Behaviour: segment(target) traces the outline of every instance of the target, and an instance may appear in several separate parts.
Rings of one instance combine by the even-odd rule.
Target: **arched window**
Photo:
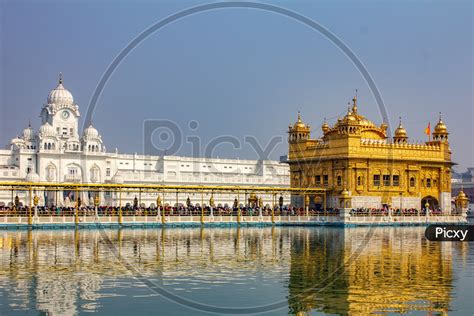
[[[337,176],[337,186],[341,186],[342,184],[342,177],[341,176]]]
[[[362,180],[361,176],[358,176],[357,179],[357,185],[360,186],[362,185]]]
[[[412,177],[410,179],[410,187],[415,187],[415,179],[416,178]]]

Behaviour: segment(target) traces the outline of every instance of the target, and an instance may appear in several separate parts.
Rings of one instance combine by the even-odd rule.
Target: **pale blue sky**
[[[359,111],[380,124],[380,114],[366,83],[353,65],[333,44],[314,31],[288,18],[271,13],[246,9],[228,9],[198,14],[176,22],[151,36],[128,56],[109,81],[99,102],[94,121],[110,151],[117,147],[120,152],[143,152],[143,120],[148,119],[170,119],[181,125],[185,136],[200,135],[203,145],[219,135],[231,135],[241,139],[246,135],[254,135],[265,145],[273,135],[285,136],[288,124],[296,119],[296,112],[300,109],[304,121],[313,126],[312,136],[321,136],[320,126],[325,116],[331,124],[344,111],[356,88],[359,92]],[[327,27],[345,42],[357,54],[373,77],[384,99],[392,124],[396,125],[401,114],[411,139],[425,140],[424,129],[429,120],[434,127],[440,110],[450,132],[453,159],[460,164],[460,169],[474,165],[473,142],[473,4],[469,1],[409,1],[394,3],[379,1],[346,2],[342,1],[312,2],[269,1],[307,16]],[[115,55],[141,31],[153,23],[175,12],[203,2],[197,1],[120,1],[5,1],[1,2],[0,143],[5,144],[25,127],[30,119],[35,128],[40,127],[38,115],[48,93],[56,84],[58,72],[63,71],[66,87],[72,92],[84,116],[93,91],[102,74]],[[236,151],[229,145],[220,145],[215,154],[223,157],[257,158],[255,153],[248,144]],[[287,142],[276,147],[270,158],[286,154]],[[189,131],[189,120],[199,121],[199,128],[195,131]],[[191,147],[185,144],[179,154],[191,155]]]

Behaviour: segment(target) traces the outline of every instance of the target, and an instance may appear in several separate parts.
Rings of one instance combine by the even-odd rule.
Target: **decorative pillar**
[[[158,193],[156,201],[157,213],[157,220],[161,220],[161,208],[162,202],[161,200],[160,193]]]
[[[339,197],[340,207],[340,213],[339,215],[343,222],[347,222],[350,221],[351,203],[351,197],[349,191],[345,188],[344,188]]]
[[[210,212],[210,220],[213,221],[214,219],[214,215],[213,210],[215,201],[214,203],[214,200],[212,192],[211,195],[209,202]]]
[[[305,215],[308,216],[309,216],[309,211],[310,197],[307,193],[305,196]]]
[[[204,225],[204,191],[202,191],[201,194],[201,217],[200,219],[201,225]]]
[[[165,216],[165,210],[166,206],[165,201],[165,192],[163,192],[163,206],[162,210],[161,219],[162,225],[164,225],[166,221]]]
[[[273,196],[272,207],[271,220],[272,224],[276,223],[275,222],[275,215],[274,213],[276,205],[276,193],[274,193]]]
[[[122,189],[119,189],[119,206],[118,221],[119,225],[122,225],[123,223],[122,205]]]
[[[468,218],[467,217],[468,204],[469,200],[465,193],[464,194],[463,189],[462,187],[455,199],[455,207],[456,207],[455,211],[457,215],[460,215],[464,217],[464,218]]]
[[[79,211],[80,203],[79,192],[77,188],[76,189],[76,200],[75,215],[74,213],[75,219],[75,225],[77,226],[79,223]]]
[[[34,211],[33,222],[37,223],[39,222],[38,213],[37,207],[39,202],[39,198],[36,194],[33,199],[34,209]]]
[[[98,221],[99,217],[98,211],[98,207],[100,202],[99,195],[99,194],[98,192],[94,199],[95,213],[95,220]]]
[[[33,223],[32,210],[33,206],[32,199],[32,190],[30,186],[29,189],[29,205],[28,220],[28,224],[30,227]]]
[[[237,209],[237,223],[240,224],[241,220],[241,212],[239,202],[240,195],[239,197],[239,193],[238,191],[238,195],[236,199],[235,198]]]

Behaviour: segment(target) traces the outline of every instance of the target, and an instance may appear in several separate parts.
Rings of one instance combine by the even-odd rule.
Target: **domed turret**
[[[455,202],[457,210],[460,211],[467,208],[468,207],[469,199],[465,193],[464,192],[462,186],[461,189],[458,194],[455,198]]]
[[[63,85],[62,74],[60,74],[59,79],[58,86],[50,92],[47,98],[47,104],[68,105],[73,105],[74,100],[72,94],[66,89],[65,89]]]
[[[399,125],[395,131],[395,135],[393,139],[395,143],[406,143],[408,138],[407,133],[404,127],[403,128],[401,117],[399,119]]]
[[[112,178],[112,180],[111,178],[112,183],[118,184],[122,184],[124,183],[124,179],[122,175],[121,174],[117,172]]]
[[[306,128],[306,125],[302,122],[300,113],[298,110],[298,116],[297,121],[293,126],[294,129],[301,129]]]
[[[321,128],[322,128],[323,133],[326,134],[330,129],[330,128],[326,121],[326,118],[324,118],[324,123],[323,123]]]
[[[25,181],[28,182],[39,182],[40,180],[40,178],[38,174],[32,171],[30,171],[25,178]]]
[[[10,141],[10,145],[13,146],[15,146],[17,148],[25,148],[25,143],[24,139],[20,138],[18,136],[16,137]]]
[[[47,122],[41,126],[39,130],[39,133],[41,137],[48,137],[55,136],[56,132],[53,126]]]
[[[435,127],[433,134],[433,140],[438,141],[447,141],[449,132],[448,134],[447,128],[444,122],[442,121],[441,112],[439,114],[439,120],[436,126]]]
[[[303,123],[300,112],[298,110],[298,116],[297,121],[293,126],[289,125],[289,141],[290,143],[302,141],[307,141],[305,140],[309,139],[310,133],[310,126]]]
[[[33,130],[31,126],[31,124],[29,124],[28,127],[23,130],[23,139],[29,141],[33,140],[34,138],[34,134]]]
[[[357,120],[352,110],[351,111],[350,103],[348,106],[347,114],[344,116],[343,121],[346,122],[356,122]]]
[[[83,132],[83,136],[89,139],[95,139],[99,137],[99,133],[98,133],[97,129],[94,128],[91,123],[90,124]]]

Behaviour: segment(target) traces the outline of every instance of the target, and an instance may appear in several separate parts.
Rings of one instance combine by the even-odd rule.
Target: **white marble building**
[[[49,94],[40,114],[42,124],[37,133],[30,125],[24,129],[21,135],[14,138],[6,148],[0,151],[0,181],[18,181],[60,183],[66,182],[87,183],[119,183],[181,185],[199,184],[214,185],[257,186],[270,186],[289,187],[289,168],[287,164],[273,161],[181,157],[175,156],[150,156],[134,154],[123,154],[116,152],[107,152],[101,136],[96,128],[90,125],[80,133],[78,123],[80,115],[79,106],[75,103],[72,94],[64,87],[61,76],[58,85]],[[38,192],[40,204],[55,205],[64,205],[75,200],[74,192]],[[102,205],[117,205],[117,196],[112,192],[83,192],[81,199],[85,205],[90,204],[94,194],[100,194]],[[21,201],[27,204],[28,197],[26,192],[12,192],[0,191],[0,202],[7,204],[12,202],[12,197],[18,195]],[[139,201],[147,206],[156,201],[156,193],[140,193]],[[215,203],[232,203],[235,195],[215,196]],[[131,203],[136,194],[125,194],[123,203]],[[174,205],[176,198],[175,193],[166,200]],[[179,203],[184,203],[187,195],[178,196]],[[271,203],[271,196],[263,197],[265,203]],[[196,203],[201,199],[196,197]]]

